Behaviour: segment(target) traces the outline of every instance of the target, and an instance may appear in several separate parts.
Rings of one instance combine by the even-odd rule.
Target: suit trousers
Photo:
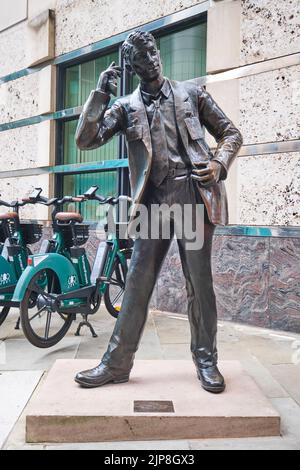
[[[176,222],[171,217],[161,218],[161,226],[169,222],[171,226],[171,237],[167,239],[161,236],[156,239],[150,239],[136,238],[133,253],[128,272],[123,300],[120,313],[118,318],[106,352],[102,359],[102,363],[106,365],[117,374],[127,372],[132,368],[135,354],[138,348],[146,322],[150,300],[163,263],[175,233],[177,240],[183,271],[185,277],[188,302],[188,316],[191,333],[191,350],[193,359],[198,367],[209,367],[217,363],[217,348],[216,344],[217,326],[217,313],[211,266],[211,257],[212,243],[215,227],[209,220],[205,208],[204,213],[204,242],[201,249],[188,249],[187,240],[184,235],[177,237]],[[153,204],[178,204],[183,207],[186,203],[195,208],[197,204],[204,204],[197,187],[198,183],[188,176],[177,179],[166,178],[160,186],[156,188],[150,181],[148,185],[144,199],[144,203],[148,208]]]

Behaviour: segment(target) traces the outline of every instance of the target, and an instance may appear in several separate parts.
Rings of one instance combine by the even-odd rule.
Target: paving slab
[[[247,350],[258,359],[261,363],[265,365],[282,364],[292,364],[292,360],[293,348],[292,350],[293,339],[292,338],[285,341],[270,336],[266,338],[267,337],[249,336],[240,339],[239,344],[241,349]]]
[[[8,436],[22,412],[35,388],[38,384],[43,374],[43,371],[23,371],[21,372],[6,372],[0,374],[0,448],[2,448]]]
[[[6,354],[6,359],[4,364],[0,364],[0,370],[5,371],[32,370],[48,370],[54,363],[57,359],[66,358],[70,359],[75,358],[81,339],[73,336],[74,337],[66,337],[54,347],[47,349],[43,349],[37,348],[29,343],[27,340],[22,338],[18,339],[9,339],[4,342]]]
[[[265,451],[270,450],[299,450],[299,442],[292,439],[285,439],[278,437],[271,438],[252,438],[242,439],[220,440],[214,440],[190,441],[190,450],[226,450],[230,451],[235,450],[250,450],[254,451],[263,450]]]
[[[300,365],[287,364],[285,365],[273,365],[268,367],[272,375],[288,393],[298,404],[300,407]]]
[[[6,348],[5,343],[4,341],[0,341],[0,369],[1,371],[1,366],[6,364]]]
[[[220,363],[227,381],[227,391],[220,395],[213,395],[206,392],[200,387],[192,361],[179,360],[175,361],[136,361],[129,382],[124,384],[110,384],[97,389],[88,390],[80,388],[74,381],[76,372],[95,366],[95,360],[61,360],[56,363],[28,406],[26,424],[27,429],[26,440],[30,443],[63,443],[121,441],[165,440],[275,436],[280,436],[280,416],[256,385],[253,379],[244,372],[238,361]]]
[[[296,402],[291,398],[276,398],[270,400],[276,410],[277,410],[281,417],[281,432],[283,436],[288,438],[297,439],[299,443],[299,450],[300,448],[300,408]]]
[[[269,399],[274,398],[285,398],[290,397],[288,393],[274,378],[270,372],[256,357],[252,356],[251,355],[249,359],[245,358],[241,354],[241,361],[245,369],[254,379],[263,392]]]
[[[45,450],[62,450],[66,451],[75,450],[81,450],[85,451],[90,450],[103,450],[107,451],[112,450],[116,450],[120,451],[124,450],[128,451],[129,450],[174,450],[178,451],[183,450],[190,450],[189,444],[187,440],[173,440],[169,441],[163,440],[165,441],[138,441],[108,442],[98,443],[74,444],[48,445],[45,446]]]
[[[190,342],[190,336],[191,338],[190,330],[190,326],[188,321],[176,316],[172,316],[171,314],[162,314],[156,313],[154,316],[155,325],[157,330],[158,337],[162,345],[165,343],[173,343],[173,344],[186,342]]]
[[[190,344],[178,344],[180,343],[174,344],[166,344],[166,343],[162,345],[162,349],[163,359],[172,360],[178,360],[176,359],[187,360],[192,361],[192,357],[190,349]]]

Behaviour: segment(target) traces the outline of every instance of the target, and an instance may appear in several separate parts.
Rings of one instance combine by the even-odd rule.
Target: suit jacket
[[[210,221],[214,224],[226,225],[228,221],[228,209],[226,192],[224,183],[229,169],[241,146],[243,141],[241,133],[219,107],[208,92],[202,87],[191,81],[179,82],[169,80],[174,96],[175,112],[179,133],[187,154],[193,163],[215,160],[222,164],[221,181],[205,188],[198,183],[198,188],[207,210]],[[130,95],[119,99],[108,109],[110,96],[98,90],[92,91],[85,105],[78,124],[76,135],[76,143],[81,150],[93,149],[105,144],[110,138],[119,133],[125,133],[127,142],[130,177],[134,205],[133,210],[133,218],[136,205],[142,203],[151,168],[152,158],[151,134],[146,112],[139,87]],[[204,139],[203,124],[217,141],[217,148],[214,155]]]

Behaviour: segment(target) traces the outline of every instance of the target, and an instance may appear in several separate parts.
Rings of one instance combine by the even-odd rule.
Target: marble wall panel
[[[213,256],[213,267],[215,283],[215,290],[217,298],[219,318],[240,322],[250,323],[264,327],[270,327],[270,321],[268,309],[269,253],[269,239],[257,237],[215,237]]]
[[[21,23],[8,29],[0,34],[0,75],[1,77],[22,69],[27,66],[26,49],[26,43],[27,25],[25,21]]]
[[[11,201],[28,197],[31,192],[36,188],[41,186],[43,189],[43,194],[47,197],[49,197],[49,175],[40,175],[38,176],[34,176],[18,178],[14,178],[0,179],[0,196],[6,201]],[[36,219],[42,221],[48,220],[48,208],[41,205],[28,205],[20,209],[20,217],[23,219]],[[0,206],[0,213],[7,212],[6,208]]]
[[[244,144],[249,144],[300,139],[300,116],[299,112],[300,100],[300,65],[289,67],[246,77],[239,80],[240,86],[240,119],[239,128],[243,135],[244,140]]]
[[[29,117],[34,116],[39,114],[39,73],[35,73],[33,74],[1,85],[0,90],[0,124],[7,123]]]
[[[187,313],[187,299],[185,287],[185,281],[181,265],[177,243],[176,241],[173,241],[168,254],[162,267],[161,273],[158,281],[157,304],[158,309],[172,312],[183,313]]]
[[[256,62],[293,53],[300,52],[300,4],[298,0],[241,0],[241,7],[242,11],[241,22],[241,65]]]
[[[137,4],[129,4],[121,0],[114,0],[113,2],[108,0],[58,0],[56,6],[56,55],[68,52],[138,26],[192,6],[203,2],[196,0],[167,0],[163,1],[157,0],[142,0]]]
[[[232,321],[256,326],[300,333],[300,239],[290,238],[232,236],[216,235],[214,241],[212,261],[215,291],[217,300],[218,316],[220,320]],[[183,314],[187,314],[187,302],[184,279],[176,240],[171,246],[162,269],[150,303],[152,309]],[[86,246],[89,262],[92,267],[99,242],[104,240],[104,236],[96,233],[91,229],[91,236]],[[47,227],[44,231],[44,238],[49,238],[51,234],[51,229]],[[41,243],[33,246],[33,251],[38,253]]]
[[[270,272],[269,295],[269,305],[271,324],[273,328],[300,333],[300,239],[271,238],[270,243]]]
[[[249,157],[243,157],[238,159],[238,185],[237,189],[238,199],[238,223],[248,225],[261,225],[300,226],[300,153],[294,152],[295,153],[260,155]]]

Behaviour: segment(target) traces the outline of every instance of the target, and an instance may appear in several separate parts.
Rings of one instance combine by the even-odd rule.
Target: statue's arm
[[[213,99],[211,95],[201,87],[198,98],[199,116],[200,121],[204,124],[208,131],[216,140],[218,145],[214,155],[213,160],[218,161],[222,166],[221,179],[226,179],[228,171],[233,161],[237,155],[243,143],[243,138],[239,130],[234,125],[230,119],[224,113]]]
[[[99,90],[94,90],[91,93],[86,103],[85,104],[78,123],[76,134],[76,145],[82,150],[87,150],[94,149],[103,145],[115,135],[121,132],[123,128],[124,111],[122,105],[117,101],[108,109],[110,99],[110,95]]]
[[[106,70],[102,72],[99,78],[96,89],[92,91],[84,107],[79,120],[75,137],[77,145],[81,150],[87,150],[97,148],[104,144],[123,129],[124,125],[124,112],[120,101],[116,101],[110,109],[108,109],[111,94],[116,95],[117,91],[117,80],[121,77],[122,71],[121,67],[112,62]]]

